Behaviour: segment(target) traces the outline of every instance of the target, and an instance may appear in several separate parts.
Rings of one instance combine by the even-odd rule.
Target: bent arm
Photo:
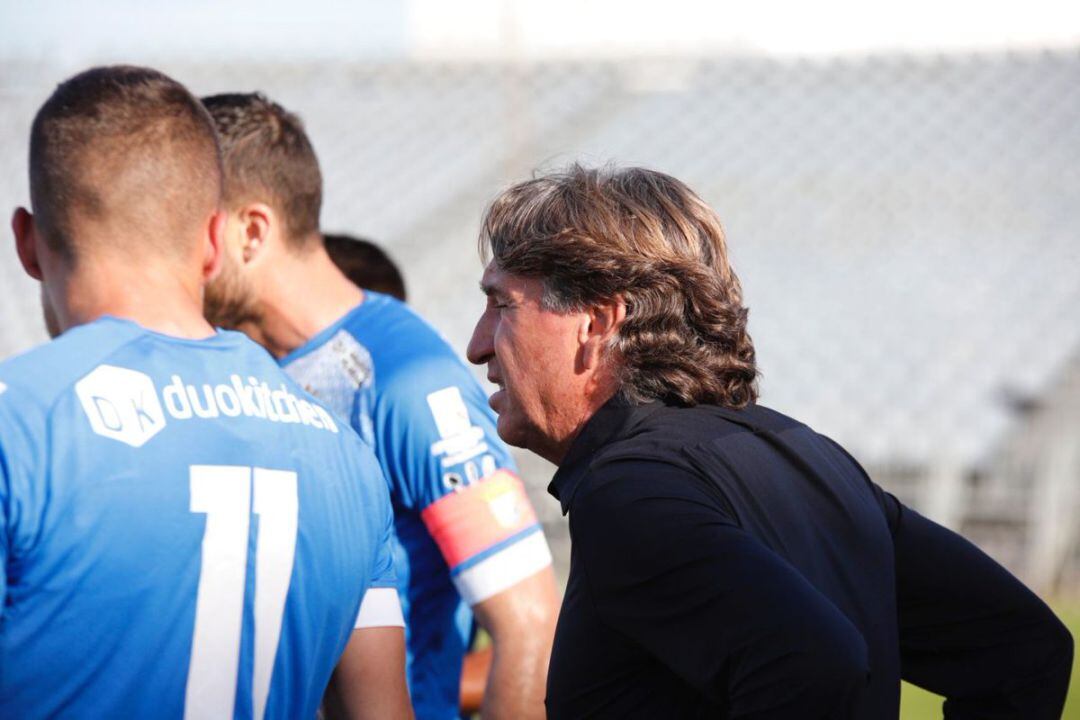
[[[404,627],[365,627],[353,631],[351,638],[332,676],[324,698],[325,716],[330,720],[410,720],[413,716],[405,676],[405,658]]]
[[[946,697],[943,714],[951,720],[971,718],[1060,718],[1069,682],[1073,645],[1070,633],[1047,606],[1016,578],[964,538],[936,524],[885,495],[886,510],[894,530],[902,675],[906,680]]]
[[[480,714],[486,720],[544,718],[544,696],[548,666],[558,611],[558,598],[553,571],[549,565],[534,574],[474,606],[473,610],[479,623],[492,636],[493,656]]]
[[[420,515],[442,553],[458,593],[472,607],[480,625],[492,636],[493,646],[492,665],[481,706],[484,719],[544,717],[543,695],[558,603],[549,547],[521,481],[511,472],[501,468],[485,478],[428,505]]]

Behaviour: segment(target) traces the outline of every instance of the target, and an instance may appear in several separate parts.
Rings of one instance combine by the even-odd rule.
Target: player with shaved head
[[[175,329],[198,322],[197,314],[180,312],[174,303],[159,301],[167,291],[181,307],[197,308],[204,278],[217,268],[216,240],[220,236],[221,216],[216,211],[221,191],[220,156],[204,115],[191,105],[183,86],[139,68],[98,68],[62,84],[39,111],[32,126],[30,148],[30,192],[34,215],[20,208],[13,219],[20,255],[30,274],[40,279],[58,329],[81,323],[102,304],[115,302],[155,314],[160,322]]]
[[[219,269],[224,224],[220,149],[206,109],[180,84],[152,69],[118,66],[91,69],[61,84],[36,114],[30,140],[31,211],[20,207],[11,219],[18,255],[27,273],[41,282],[46,322],[55,341],[0,364],[0,629],[0,718],[84,717],[287,718],[315,716],[334,672],[329,710],[349,709],[354,717],[409,717],[404,679],[404,644],[391,555],[392,514],[382,474],[370,450],[242,334],[216,331],[202,316],[203,288]]]

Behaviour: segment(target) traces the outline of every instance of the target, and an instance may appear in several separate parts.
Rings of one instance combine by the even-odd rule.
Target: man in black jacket
[[[560,465],[550,489],[570,517],[572,565],[550,666],[547,701],[549,717],[896,718],[901,677],[945,696],[949,718],[1058,718],[1068,689],[1072,638],[1051,611],[1016,579],[966,540],[920,516],[877,487],[841,447],[801,423],[756,404],[756,366],[738,279],[731,268],[718,218],[687,186],[667,175],[640,169],[600,171],[577,168],[519,184],[497,197],[485,216],[481,241],[489,261],[481,285],[489,301],[470,342],[469,355],[500,388],[490,399],[502,438]]]

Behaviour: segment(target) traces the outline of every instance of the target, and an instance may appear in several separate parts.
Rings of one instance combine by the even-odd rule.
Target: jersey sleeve
[[[653,461],[622,461],[602,467],[579,494],[569,516],[576,553],[580,553],[590,594],[600,619],[615,632],[622,634],[709,699],[728,708],[730,717],[839,717],[868,679],[869,663],[866,641],[851,621],[784,559],[742,529],[701,486],[701,481],[674,465]]]
[[[385,627],[389,626],[404,627],[403,612],[398,594],[394,564],[394,535],[393,514],[384,480],[380,477],[378,483],[378,497],[381,508],[381,522],[377,548],[367,589],[363,597],[354,626],[357,629],[369,627]],[[371,460],[372,469],[377,468],[374,458],[370,455],[370,451],[364,448]]]
[[[471,606],[503,591],[551,564],[551,555],[535,513],[506,446],[497,436],[494,419],[480,385],[453,356],[432,358],[398,372],[381,391],[375,415],[377,443],[397,503],[418,513],[447,563],[457,591]]]
[[[393,530],[392,513],[387,505],[386,520],[381,534],[381,538],[369,584],[362,601],[355,624],[355,628],[396,626],[405,627],[400,599],[397,590],[393,562]]]

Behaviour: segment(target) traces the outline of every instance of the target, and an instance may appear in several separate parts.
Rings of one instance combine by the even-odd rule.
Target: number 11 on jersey
[[[294,559],[298,518],[297,476],[295,472],[236,466],[190,466],[190,512],[206,514],[192,648],[185,695],[185,719],[233,716],[243,618],[246,567],[251,512],[260,516],[255,559],[253,717],[260,720],[264,716]]]

